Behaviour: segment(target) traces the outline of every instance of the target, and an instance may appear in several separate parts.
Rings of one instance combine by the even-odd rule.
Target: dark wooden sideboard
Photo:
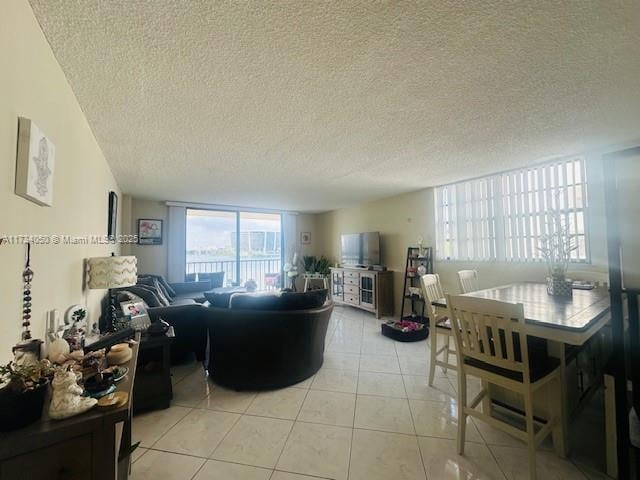
[[[132,347],[132,357],[127,365],[129,369],[127,376],[117,384],[117,390],[129,393],[129,400],[126,405],[113,409],[104,409],[96,407],[83,414],[63,420],[53,420],[49,418],[47,412],[49,400],[45,401],[45,409],[42,419],[37,422],[17,431],[0,434],[0,480],[32,479],[37,480],[123,480],[129,477],[131,445],[131,424],[133,389],[139,345],[135,343]]]

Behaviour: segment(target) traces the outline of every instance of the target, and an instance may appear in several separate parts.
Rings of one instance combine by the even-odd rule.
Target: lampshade
[[[109,256],[107,257],[96,257],[87,259],[87,284],[89,289],[108,289],[124,287],[135,285],[137,281],[137,258],[134,256]]]

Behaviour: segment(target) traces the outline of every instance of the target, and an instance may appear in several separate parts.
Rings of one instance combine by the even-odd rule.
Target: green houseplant
[[[0,367],[0,431],[9,431],[21,428],[38,420],[41,416],[48,386],[53,370],[48,360],[43,360],[30,364],[22,365],[12,362]]]

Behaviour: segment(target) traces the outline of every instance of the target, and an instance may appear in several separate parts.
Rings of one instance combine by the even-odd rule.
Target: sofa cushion
[[[276,294],[265,294],[243,293],[235,293],[231,295],[228,308],[233,309],[258,310],[281,310],[280,306],[280,296]]]
[[[280,302],[281,310],[304,310],[318,308],[322,307],[326,301],[328,292],[325,288],[321,290],[313,290],[305,292],[285,292],[280,295]]]
[[[315,290],[306,292],[286,292],[279,294],[249,294],[237,293],[232,296],[229,302],[229,308],[234,309],[261,310],[287,311],[306,310],[322,307],[326,300],[327,294],[327,290]]]
[[[176,306],[193,305],[197,305],[198,303],[192,298],[179,298],[172,302],[171,306]]]

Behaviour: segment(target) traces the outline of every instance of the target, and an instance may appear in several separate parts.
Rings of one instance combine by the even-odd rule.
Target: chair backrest
[[[467,293],[479,290],[478,281],[478,274],[476,270],[462,270],[457,272],[459,287],[462,294]]]
[[[426,274],[421,276],[421,285],[425,302],[425,310],[427,311],[429,318],[435,321],[435,313],[436,309],[432,302],[445,297],[445,295],[441,286],[439,276],[438,274]]]
[[[460,355],[459,361],[463,362],[466,357],[478,360],[502,368],[522,373],[525,382],[529,382],[529,361],[523,305],[464,296],[457,296],[447,295],[447,303],[458,354]]]

